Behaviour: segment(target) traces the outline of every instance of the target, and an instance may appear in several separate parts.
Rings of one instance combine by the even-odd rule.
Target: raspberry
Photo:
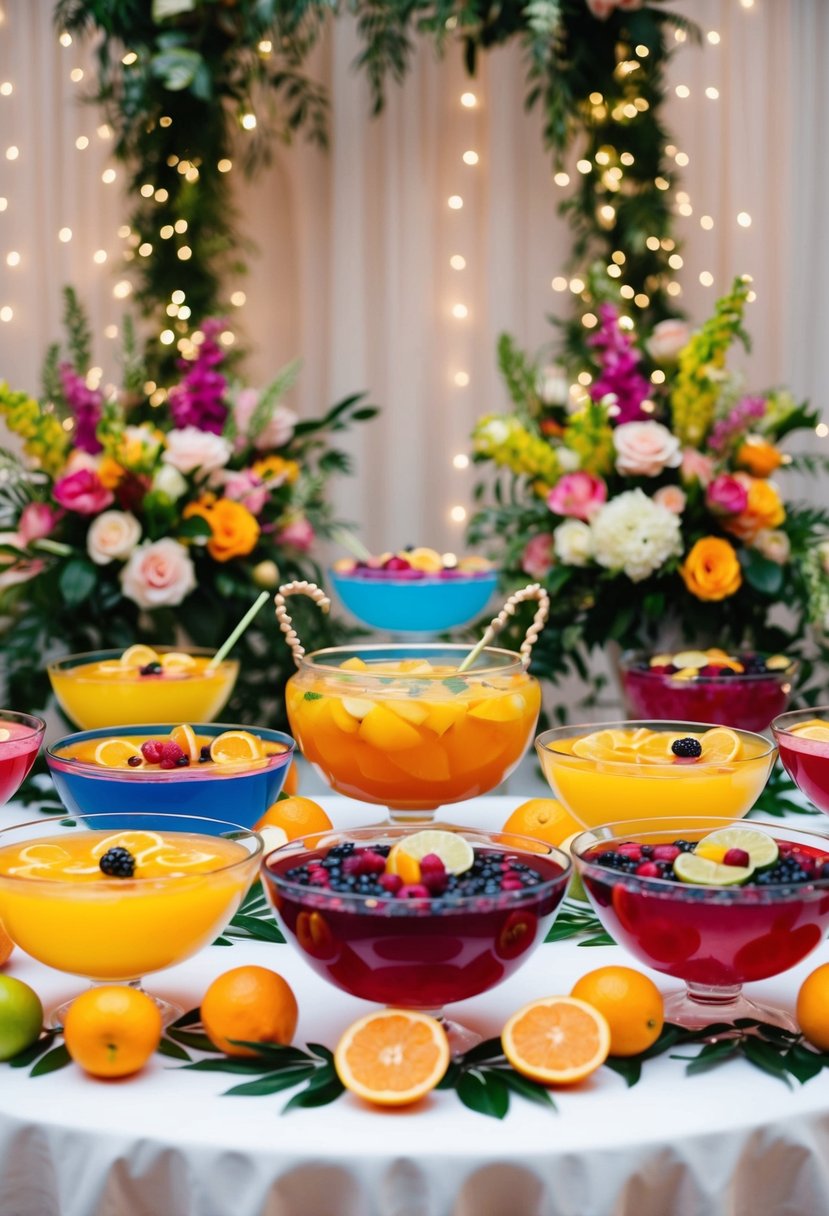
[[[501,881],[501,889],[505,891],[522,889],[524,885],[519,876],[514,874],[506,874]]]
[[[723,864],[733,866],[745,867],[749,865],[750,859],[748,852],[743,849],[735,847],[728,850],[723,857]]]
[[[617,850],[620,855],[637,861],[641,859],[642,853],[642,849],[641,845],[635,842],[627,842],[620,845]]]
[[[428,871],[436,871],[440,873],[445,873],[445,866],[441,858],[437,854],[431,853],[425,855],[420,861],[421,873]]]
[[[644,861],[635,869],[635,875],[648,878],[657,878],[661,877],[662,872],[656,862],[652,861]]]
[[[662,861],[672,863],[682,850],[677,845],[667,844],[665,845],[658,845],[653,848],[653,861]]]
[[[421,882],[428,890],[433,895],[438,895],[442,893],[447,885],[448,877],[444,869],[438,870],[435,868],[429,868],[421,872]]]
[[[383,889],[391,894],[396,894],[404,885],[402,879],[399,875],[391,873],[383,873],[379,879],[379,884]]]
[[[685,759],[695,759],[701,756],[702,752],[702,745],[698,739],[691,737],[685,737],[675,740],[671,745],[671,750],[674,756]]]
[[[420,883],[416,884],[410,884],[401,886],[397,893],[398,898],[405,899],[430,899],[430,892],[426,886]]]
[[[170,761],[175,765],[181,757],[185,754],[182,748],[176,743],[171,740],[161,743],[160,754],[160,761]]]
[[[143,743],[140,749],[147,762],[151,764],[157,764],[161,761],[162,748],[162,744],[159,740],[151,739]]]

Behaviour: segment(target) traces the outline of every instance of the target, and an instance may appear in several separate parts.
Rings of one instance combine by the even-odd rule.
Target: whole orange
[[[298,1008],[295,996],[290,986],[277,972],[255,965],[247,965],[229,970],[216,978],[207,989],[201,1004],[201,1019],[206,1034],[218,1049],[231,1056],[257,1056],[256,1049],[239,1046],[239,1042],[291,1044],[297,1025]]]
[[[796,1005],[796,1019],[801,1031],[807,1040],[822,1052],[829,1051],[829,963],[820,966],[810,973],[803,982],[799,990]]]
[[[118,1077],[133,1074],[143,1067],[158,1047],[163,1030],[161,1014],[157,1005],[145,992],[123,985],[104,985],[90,988],[73,1001],[64,1019],[64,1041],[70,1056],[86,1071],[96,1077]]]
[[[561,845],[563,841],[584,830],[583,825],[573,817],[559,801],[551,798],[534,798],[526,801],[516,808],[503,825],[503,830],[536,838],[557,847]]]
[[[309,798],[301,796],[293,796],[278,801],[271,805],[255,826],[258,831],[267,826],[274,826],[282,829],[289,840],[331,830],[333,826],[330,819],[322,807]]]
[[[8,960],[14,948],[14,944],[12,940],[8,935],[0,923],[0,966],[3,966]]]
[[[571,995],[588,1003],[601,1012],[609,1024],[611,1034],[610,1055],[629,1056],[640,1054],[655,1042],[661,1032],[664,1022],[663,998],[659,990],[650,978],[631,968],[620,966],[606,966],[594,970],[581,977],[572,988]]]

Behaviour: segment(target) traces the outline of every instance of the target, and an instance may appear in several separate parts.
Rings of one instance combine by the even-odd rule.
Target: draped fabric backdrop
[[[517,46],[483,59],[477,80],[466,78],[457,47],[440,63],[429,45],[421,47],[403,87],[390,84],[386,111],[371,121],[366,81],[352,69],[358,45],[350,18],[331,25],[312,66],[332,97],[332,146],[328,155],[303,143],[278,147],[273,164],[253,183],[236,176],[241,233],[250,246],[248,279],[228,286],[247,294],[232,320],[250,352],[245,378],[261,385],[284,363],[299,355],[305,366],[290,403],[306,417],[353,390],[366,389],[383,410],[379,419],[346,438],[358,474],[335,485],[335,504],[373,550],[414,542],[461,549],[475,471],[462,466],[472,425],[479,414],[507,407],[494,359],[497,334],[506,329],[532,351],[556,339],[548,318],[568,305],[551,281],[564,272],[571,240],[555,206],[567,190],[555,185],[538,115],[524,112],[524,66]],[[822,212],[829,185],[829,80],[821,68],[829,56],[829,4],[814,0],[698,0],[679,8],[720,39],[679,46],[671,70],[671,99],[666,117],[684,168],[677,234],[685,243],[679,302],[692,319],[703,319],[735,273],[752,273],[758,298],[747,314],[755,348],[746,366],[748,388],[788,383],[797,395],[822,403],[829,372],[829,242]],[[60,45],[46,1],[0,0],[0,379],[35,392],[45,346],[60,336],[61,286],[71,282],[89,307],[104,380],[117,380],[117,338],[111,336],[130,300],[123,297],[120,229],[128,214],[123,171],[109,159],[111,140],[98,110],[81,102],[94,70],[91,48]],[[820,485],[806,482],[803,489],[820,499]],[[463,93],[474,93],[476,105],[462,104]],[[458,254],[466,261],[461,270],[449,263]]]

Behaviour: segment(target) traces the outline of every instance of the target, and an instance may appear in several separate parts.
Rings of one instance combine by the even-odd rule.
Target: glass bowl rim
[[[708,684],[745,684],[768,680],[781,681],[795,676],[800,666],[800,660],[794,657],[789,660],[789,665],[784,669],[759,672],[734,672],[730,675],[703,675],[698,673],[693,679],[676,681],[677,672],[668,674],[650,669],[633,668],[633,663],[640,659],[659,652],[640,649],[625,650],[619,658],[620,669],[625,676],[629,671],[635,671],[638,676],[648,679],[673,680],[680,687],[686,684],[692,687],[701,682]]]
[[[698,730],[704,732],[719,728],[717,724],[668,719],[646,718],[560,726],[551,728],[538,735],[535,740],[535,748],[539,755],[550,753],[565,760],[598,763],[608,767],[615,766],[631,769],[646,775],[653,769],[668,770],[668,765],[637,765],[635,761],[627,760],[604,759],[598,762],[550,747],[548,742],[552,736],[567,738],[572,737],[563,732],[582,731],[590,733],[614,729],[632,729],[657,726],[669,731],[671,726]],[[766,745],[764,750],[754,756],[742,756],[726,761],[703,762],[695,764],[696,769],[721,768],[724,764],[737,765],[764,760],[777,750],[775,742],[760,733],[736,728],[722,727],[722,729],[732,729],[739,735],[748,735],[760,740]],[[683,775],[684,766],[675,766],[678,776]]]
[[[424,571],[420,577],[396,577],[394,573],[378,573],[374,575],[362,575],[351,572],[339,572],[329,568],[329,575],[333,582],[341,581],[363,585],[376,583],[384,587],[389,585],[402,589],[410,589],[424,586],[437,587],[452,587],[460,585],[465,586],[471,583],[477,585],[488,581],[497,582],[498,574],[497,570],[487,571],[453,571],[451,577],[442,577],[437,574]]]
[[[115,659],[119,658],[127,648],[104,647],[93,650],[63,655],[46,662],[46,673],[51,676],[52,672],[61,672],[71,670],[84,662],[91,663],[102,661],[105,657]],[[182,653],[197,657],[214,657],[217,648],[197,646],[166,644],[158,644],[150,647],[159,654],[172,653]],[[215,666],[217,670],[232,666],[238,670],[240,660],[226,657]],[[82,678],[91,682],[101,681],[109,683],[107,677],[98,675],[88,675]]]
[[[170,732],[178,723],[129,724],[117,727],[95,727],[65,735],[46,746],[44,750],[48,767],[61,773],[100,780],[117,780],[119,775],[131,781],[137,780],[145,783],[244,778],[268,772],[278,767],[286,756],[286,765],[293,758],[297,742],[287,733],[266,727],[211,722],[190,724],[195,734],[213,732],[213,738],[227,731],[242,731],[254,734],[268,742],[286,743],[286,750],[266,758],[266,763],[246,769],[228,765],[229,772],[221,773],[217,764],[211,768],[194,764],[169,770],[154,769],[108,768],[86,761],[80,761],[58,755],[56,749],[98,737],[102,739],[125,736],[131,733],[152,737],[153,733]],[[137,815],[143,812],[123,812]]]
[[[318,672],[333,673],[342,678],[348,678],[355,683],[368,680],[387,680],[389,673],[373,673],[369,670],[345,670],[331,663],[317,662],[317,658],[325,658],[341,653],[373,653],[405,652],[399,655],[401,660],[419,653],[420,657],[427,658],[429,652],[456,652],[462,658],[469,654],[475,644],[452,642],[443,643],[431,641],[415,642],[391,642],[386,643],[354,644],[321,649],[301,655],[298,671],[305,667]],[[428,683],[432,681],[440,682],[448,678],[456,678],[466,681],[468,677],[479,677],[488,673],[509,674],[513,668],[530,674],[519,652],[487,645],[478,655],[496,656],[510,661],[478,667],[478,659],[468,670],[448,676],[435,672],[401,672],[399,678],[409,681]]]
[[[296,902],[304,904],[308,896],[313,896],[315,910],[327,911],[332,901],[336,901],[339,910],[359,910],[370,915],[385,915],[391,903],[395,916],[423,916],[425,907],[443,898],[439,895],[402,901],[392,897],[337,891],[322,887],[317,888],[287,880],[270,869],[269,862],[278,854],[288,855],[293,849],[299,856],[314,851],[306,846],[309,841],[320,841],[328,837],[343,838],[334,843],[344,843],[348,838],[358,837],[356,843],[388,834],[402,839],[418,830],[412,825],[380,825],[376,827],[332,829],[299,837],[278,846],[263,856],[261,866],[262,875],[276,890],[297,898]],[[497,900],[504,910],[523,905],[551,892],[562,884],[566,887],[575,869],[573,861],[565,851],[544,841],[518,833],[453,825],[439,827],[429,824],[425,830],[448,830],[457,834],[488,837],[503,835],[518,841],[527,840],[535,846],[541,845],[548,849],[546,853],[528,849],[522,856],[540,856],[561,866],[561,872],[533,886],[517,890],[501,891],[488,895],[480,892],[460,897],[450,905],[441,908],[441,915],[469,912],[472,903]],[[497,844],[493,839],[484,843]]]
[[[41,739],[45,733],[47,724],[45,720],[37,715],[22,711],[0,709],[0,724],[4,721],[10,721],[18,723],[26,728],[24,733],[13,736],[7,740],[0,741],[0,748],[6,745],[36,737]]]
[[[787,726],[779,725],[783,719],[790,719],[795,720],[799,718],[806,720],[807,716],[817,718],[823,714],[829,722],[829,704],[811,707],[806,707],[799,709],[787,710],[773,718],[769,728],[775,736],[781,735],[789,737],[798,738]],[[820,740],[802,740],[806,742],[820,744]]]
[[[829,838],[791,826],[784,822],[773,823],[767,820],[730,819],[716,816],[681,817],[679,822],[690,826],[673,828],[656,826],[667,821],[648,817],[609,822],[586,829],[571,840],[570,847],[574,866],[580,875],[586,872],[605,881],[611,878],[613,887],[624,885],[631,890],[645,890],[650,895],[693,903],[700,902],[699,892],[710,892],[705,904],[740,904],[745,891],[752,894],[751,904],[785,902],[798,896],[812,898],[829,892],[829,877],[793,884],[780,883],[775,886],[739,885],[726,887],[682,882],[614,871],[586,859],[577,847],[582,837],[602,831],[623,828],[628,825],[637,825],[640,833],[672,835],[681,838],[683,831],[693,831],[695,823],[709,825],[710,832],[727,827],[758,827],[793,833],[796,838],[809,837],[814,840],[825,839],[829,858]],[[630,833],[614,832],[614,836],[592,842],[599,845],[617,840]]]
[[[108,830],[89,826],[88,821],[104,819],[108,821],[119,818],[132,820],[143,815],[156,820],[160,812],[104,812],[81,816],[67,813],[0,827],[0,849],[6,847],[3,836],[25,828],[42,827],[77,826],[79,830],[104,831]],[[210,878],[231,871],[252,860],[260,863],[266,849],[263,837],[253,829],[224,820],[219,820],[203,815],[175,815],[184,824],[188,821],[226,824],[234,832],[252,840],[254,848],[243,857],[212,869],[184,876],[188,878]],[[38,891],[55,886],[65,893],[68,883],[60,878],[36,878],[32,876],[0,873],[0,882],[36,883]],[[123,883],[166,883],[180,880],[182,875],[141,875],[116,880]],[[112,877],[101,874],[102,878],[76,885],[79,892],[87,891],[96,892],[105,887],[112,890]],[[148,828],[123,828],[122,831],[153,831]],[[213,837],[203,833],[193,832],[208,839],[224,839],[224,836]],[[118,827],[111,829],[111,834],[118,834]]]

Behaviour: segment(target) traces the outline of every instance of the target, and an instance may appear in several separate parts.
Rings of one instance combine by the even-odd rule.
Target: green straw
[[[486,635],[488,631],[485,631],[484,635],[476,645],[462,661],[457,669],[459,673],[464,672],[472,665],[478,656],[486,646],[487,639]]]
[[[270,597],[270,592],[266,590],[261,592],[254,604],[251,606],[226,640],[211,659],[207,666],[207,671],[215,668],[226,656],[265,603]]]
[[[333,540],[347,550],[355,557],[359,560],[364,561],[368,560],[372,555],[357,537],[347,529],[340,526],[331,529],[330,535]]]

